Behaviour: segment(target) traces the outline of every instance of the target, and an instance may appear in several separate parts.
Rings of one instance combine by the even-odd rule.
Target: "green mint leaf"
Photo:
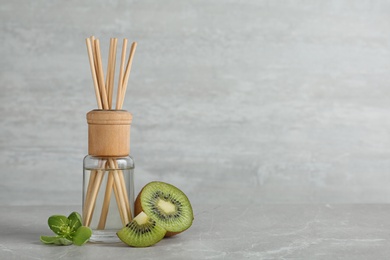
[[[73,234],[73,243],[78,246],[80,246],[84,244],[88,241],[92,234],[92,230],[88,227],[84,226],[79,227],[81,228],[76,229],[78,230]]]
[[[63,236],[65,236],[70,234],[69,221],[67,217],[66,216],[58,215],[54,215],[48,218],[48,224],[51,230],[58,235]]]
[[[71,245],[72,243],[73,242],[65,238],[61,237],[57,237],[41,236],[40,239],[44,244],[48,244],[63,245]]]
[[[53,244],[55,239],[58,237],[43,236],[40,236],[41,243],[42,242],[46,244]]]
[[[59,245],[65,245],[65,246],[73,244],[72,243],[72,241],[62,237],[56,237],[58,238],[54,240],[54,244]]]
[[[47,244],[66,245],[74,244],[80,246],[84,244],[88,241],[92,234],[92,230],[88,227],[82,226],[82,220],[80,214],[76,212],[72,212],[68,217],[61,215],[54,215],[48,218],[48,224],[50,228],[57,236],[52,237],[48,236],[41,236],[40,239],[43,243]]]
[[[82,225],[82,220],[80,214],[76,212],[72,212],[68,217],[70,230],[72,233],[77,231]]]

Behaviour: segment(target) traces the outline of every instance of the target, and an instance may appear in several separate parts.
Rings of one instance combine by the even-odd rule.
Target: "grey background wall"
[[[81,204],[82,159],[87,152],[87,129],[85,114],[96,106],[84,39],[92,34],[101,39],[105,62],[110,37],[126,38],[139,42],[124,107],[134,114],[131,149],[136,162],[136,190],[151,180],[165,180],[182,188],[194,203],[221,204],[302,203],[390,203],[390,86],[390,3],[386,1],[265,1],[221,1],[2,1],[0,5],[0,201],[1,205]]]

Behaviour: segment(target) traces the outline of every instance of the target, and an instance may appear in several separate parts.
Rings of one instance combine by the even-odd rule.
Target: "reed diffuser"
[[[116,105],[113,104],[114,83],[117,51],[117,39],[111,37],[110,41],[106,77],[104,75],[99,40],[92,36],[86,39],[87,49],[98,109],[93,110],[87,113],[88,133],[88,155],[84,158],[83,167],[83,224],[91,228],[93,232],[90,241],[95,242],[108,242],[119,241],[116,235],[117,231],[133,219],[134,183],[133,179],[134,167],[134,162],[130,155],[130,128],[132,120],[132,114],[122,109],[137,43],[133,42],[130,48],[130,53],[126,63],[127,38],[123,40],[117,86]]]

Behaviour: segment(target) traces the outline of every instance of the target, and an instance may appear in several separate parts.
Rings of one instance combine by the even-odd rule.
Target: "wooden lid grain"
[[[87,113],[88,133],[88,154],[94,156],[110,157],[113,156],[117,157],[130,155],[130,127],[132,120],[132,114],[124,110],[93,110]]]

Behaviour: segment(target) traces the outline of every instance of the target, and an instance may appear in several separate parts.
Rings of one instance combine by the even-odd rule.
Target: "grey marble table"
[[[72,246],[59,246],[43,245],[39,240],[39,235],[48,235],[52,232],[47,228],[46,219],[53,214],[67,214],[72,211],[80,211],[79,206],[2,206],[0,214],[0,259],[162,259],[347,259],[390,259],[390,205],[366,205],[352,204],[348,205],[310,204],[267,204],[253,207],[247,206],[209,206],[194,205],[195,219],[193,226],[187,231],[173,238],[165,239],[154,246],[147,248],[131,248],[121,243],[109,244],[94,244],[90,243],[82,247]]]

